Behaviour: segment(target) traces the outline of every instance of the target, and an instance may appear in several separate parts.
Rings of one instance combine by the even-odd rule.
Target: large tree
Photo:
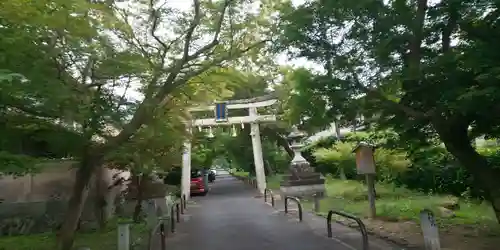
[[[290,53],[315,61],[324,67],[321,86],[317,83],[311,84],[316,97],[328,101],[329,106],[342,105],[343,98],[351,99],[362,97],[363,110],[370,113],[380,123],[388,123],[399,132],[415,138],[439,138],[450,152],[467,168],[477,182],[486,191],[500,222],[500,185],[497,180],[500,176],[499,167],[490,165],[486,158],[477,153],[471,141],[478,136],[498,137],[500,116],[500,84],[498,76],[499,57],[497,44],[500,7],[496,1],[481,0],[467,1],[448,0],[436,1],[419,0],[403,1],[380,1],[376,0],[354,1],[345,0],[335,1],[315,0],[298,7],[287,6],[283,8],[282,16],[284,21],[281,45],[292,49]],[[348,94],[339,96],[339,91]]]
[[[230,0],[210,1],[192,0],[189,10],[180,10],[161,1],[92,1],[80,0],[68,2],[42,0],[35,3],[15,0],[0,2],[0,18],[2,25],[0,68],[21,74],[26,78],[2,83],[0,101],[7,111],[17,113],[46,120],[77,132],[82,139],[78,141],[80,149],[74,156],[80,161],[73,193],[69,203],[69,209],[60,233],[61,249],[71,249],[73,237],[88,191],[88,187],[92,177],[107,155],[131,140],[138,131],[155,121],[156,114],[169,110],[171,101],[186,104],[173,97],[181,95],[182,87],[195,78],[242,56],[247,53],[254,53],[266,43],[271,19],[267,18],[270,5],[265,1],[260,5],[246,1]],[[134,88],[141,93],[134,101],[124,94]],[[198,90],[202,82],[191,84],[191,90]]]

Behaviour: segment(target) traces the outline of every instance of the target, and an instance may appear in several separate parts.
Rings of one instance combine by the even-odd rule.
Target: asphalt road
[[[354,249],[315,233],[303,223],[299,223],[280,213],[270,206],[265,204],[261,199],[256,199],[256,191],[232,177],[224,173],[219,173],[215,182],[211,185],[211,189],[206,197],[196,196],[192,198],[193,203],[188,208],[188,214],[184,217],[185,221],[178,225],[178,230],[175,235],[167,240],[167,250],[189,250],[193,249],[204,250],[254,250],[259,249],[282,250],[321,250],[325,249],[344,250]]]

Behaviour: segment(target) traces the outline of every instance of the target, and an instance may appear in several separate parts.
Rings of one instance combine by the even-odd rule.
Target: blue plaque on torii
[[[228,120],[228,115],[227,102],[216,102],[215,105],[215,121],[218,122],[227,122]]]

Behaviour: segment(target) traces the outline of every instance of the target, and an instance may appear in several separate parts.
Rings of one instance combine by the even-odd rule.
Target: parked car
[[[190,193],[193,194],[197,194],[206,195],[208,192],[208,188],[205,184],[204,175],[202,171],[198,170],[192,170],[191,173],[191,182]]]

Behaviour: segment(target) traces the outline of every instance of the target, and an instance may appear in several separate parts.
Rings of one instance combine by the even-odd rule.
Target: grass
[[[242,177],[249,177],[249,172],[239,171],[235,170],[237,169],[232,169],[230,172],[232,175]]]
[[[56,235],[53,233],[44,233],[42,234],[38,234],[23,236],[0,237],[0,250],[56,250]],[[74,250],[83,247],[88,247],[92,250],[106,250],[117,249],[117,231],[118,221],[109,222],[109,226],[105,229],[93,232],[85,233],[78,233],[75,238]],[[131,224],[130,230],[131,238],[131,250],[137,250],[139,245],[141,246],[147,243],[147,232],[148,230],[145,224]]]
[[[462,200],[459,201],[460,209],[454,211],[455,217],[440,217],[439,207],[446,203],[458,198],[445,195],[435,195],[422,193],[388,184],[377,183],[376,186],[377,198],[376,203],[377,215],[379,219],[389,221],[414,221],[419,222],[419,214],[422,209],[426,208],[434,211],[436,217],[439,223],[442,227],[453,225],[476,225],[498,227],[494,213],[492,208],[489,204]],[[326,190],[327,196],[321,201],[320,210],[320,214],[325,214],[332,209],[340,210],[363,218],[367,217],[369,204],[367,198],[367,190],[365,185],[359,181],[328,178],[326,180]],[[279,189],[281,179],[281,175],[267,176],[267,187],[275,190]],[[248,172],[239,172],[235,171],[234,175],[239,176],[248,177]],[[313,205],[309,202],[304,200],[304,206],[309,208]]]
[[[445,195],[436,195],[426,194],[388,184],[382,184],[378,183],[376,186],[377,198],[376,203],[377,215],[381,219],[391,221],[419,221],[419,214],[422,209],[426,208],[433,211],[442,226],[457,224],[480,225],[497,225],[496,219],[492,208],[489,204],[476,202],[459,201],[460,209],[454,211],[456,216],[452,218],[440,218],[439,207],[452,200],[458,200],[454,197]],[[330,178],[326,178],[326,189],[327,197],[322,200],[320,206],[322,214],[326,214],[330,209],[335,209],[347,212],[357,216],[364,217],[368,216],[368,208],[367,191],[366,187],[363,183],[352,180],[341,180]],[[273,176],[268,178],[267,186],[272,189],[278,189],[281,180],[280,176]],[[312,205],[305,200],[305,206],[309,207]]]
[[[484,203],[480,204],[471,202],[459,201],[460,209],[454,211],[456,216],[452,218],[439,218],[439,207],[457,198],[444,195],[431,195],[413,191],[405,188],[401,188],[388,184],[376,184],[377,199],[376,202],[377,215],[382,219],[393,221],[405,221],[409,220],[418,221],[420,211],[425,208],[432,210],[438,218],[442,225],[451,224],[496,224],[495,216],[493,210],[490,205]],[[337,209],[351,213],[358,216],[365,217],[367,214],[368,204],[365,185],[357,181],[332,179],[328,178],[326,183],[327,195],[328,197],[323,200],[321,206],[325,212],[330,209]]]
[[[272,189],[279,189],[280,185],[280,182],[282,178],[282,175],[278,175],[267,176],[267,188]],[[230,171],[234,176],[245,177],[249,177],[249,172],[241,171],[236,171],[236,169],[234,169]],[[250,177],[253,178],[255,177]]]
[[[275,175],[271,176],[268,176],[267,179],[267,188],[274,190],[275,190],[279,189],[281,180],[282,180],[282,175]]]

